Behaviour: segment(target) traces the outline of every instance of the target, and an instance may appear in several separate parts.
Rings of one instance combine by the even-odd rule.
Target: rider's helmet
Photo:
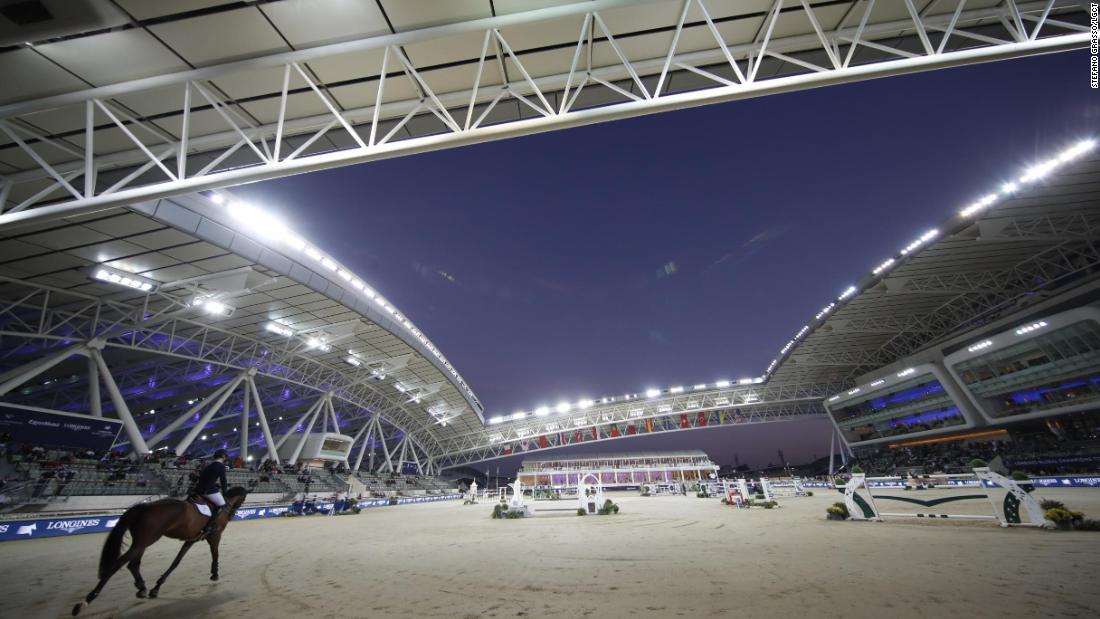
[[[213,453],[213,458],[218,459],[218,458],[225,459],[228,455],[226,450],[222,449],[218,449]]]

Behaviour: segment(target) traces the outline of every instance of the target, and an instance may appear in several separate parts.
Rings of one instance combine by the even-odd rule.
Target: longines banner
[[[122,427],[122,422],[118,420],[66,413],[37,411],[0,404],[0,433],[9,433],[15,442],[35,444],[87,448],[98,450],[107,450],[113,445]]]
[[[91,533],[109,532],[118,522],[119,514],[107,516],[58,519],[44,519],[0,521],[0,542],[27,539],[33,539]],[[246,507],[238,510],[235,515],[235,520],[255,520],[282,516],[291,510],[291,505],[269,505],[263,506]],[[398,504],[420,503],[459,499],[463,496],[455,493],[455,495],[432,495],[398,498]],[[389,499],[368,499],[359,502],[359,507],[364,508],[389,506]],[[316,509],[323,511],[330,511],[334,504],[330,501],[316,503]]]

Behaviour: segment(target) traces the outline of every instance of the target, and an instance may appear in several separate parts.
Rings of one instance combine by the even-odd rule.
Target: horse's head
[[[236,486],[228,489],[224,494],[227,504],[232,511],[236,511],[242,505],[246,498],[248,491],[246,488],[240,486]]]

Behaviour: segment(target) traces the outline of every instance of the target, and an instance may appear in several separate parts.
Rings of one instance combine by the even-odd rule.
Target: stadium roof
[[[87,0],[49,5],[52,17],[0,32],[0,166],[5,182],[0,225],[41,215],[121,205],[290,174],[673,109],[943,67],[1087,47],[1087,15],[1077,0],[1002,0],[871,2],[860,0],[690,0],[540,0],[466,0],[349,2],[345,0],[177,0],[172,2]]]
[[[482,426],[482,406],[456,369],[403,312],[312,240],[302,239],[256,205],[244,205],[220,189],[230,184],[669,109],[966,63],[1086,46],[1085,12],[1077,1],[864,2],[855,0],[718,2],[637,0],[550,1],[529,12],[519,0],[431,2],[260,1],[247,3],[195,0],[167,3],[119,0],[65,5],[75,13],[41,23],[32,41],[0,29],[0,198],[0,292],[7,370],[79,340],[104,339],[124,383],[171,375],[177,409],[240,370],[256,371],[264,389],[295,388],[337,394],[349,430],[379,411],[430,454],[500,455],[504,446],[546,433],[605,428],[615,424],[738,407],[767,415],[817,415],[821,399],[861,374],[1070,287],[1091,283],[1100,259],[1095,242],[1100,166],[1095,151],[997,193],[860,277],[804,326],[761,375],[742,382],[639,394],[627,401],[589,401]],[[80,407],[63,364],[43,383],[13,395],[23,403],[53,408]]]

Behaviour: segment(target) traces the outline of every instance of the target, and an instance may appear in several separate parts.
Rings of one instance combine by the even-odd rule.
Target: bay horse
[[[203,531],[209,518],[198,511],[193,503],[185,500],[167,498],[133,506],[124,512],[106,539],[100,557],[98,572],[99,582],[83,601],[76,604],[71,611],[74,616],[95,599],[109,580],[123,565],[127,565],[133,576],[138,598],[156,598],[161,587],[194,543],[204,539]],[[183,540],[184,544],[166,572],[158,578],[153,589],[148,591],[139,570],[143,552],[162,537]],[[224,496],[227,505],[217,514],[217,523],[213,531],[204,537],[210,546],[212,562],[210,581],[218,581],[218,549],[222,533],[236,511],[244,501],[248,490],[238,486],[228,489]],[[123,538],[128,531],[131,535],[131,546],[122,553]]]

